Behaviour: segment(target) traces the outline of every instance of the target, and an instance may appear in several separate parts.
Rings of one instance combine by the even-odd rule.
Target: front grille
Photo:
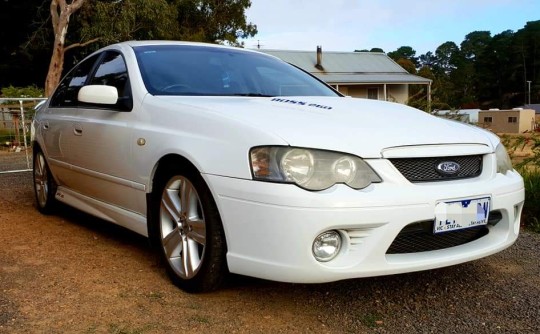
[[[482,170],[482,155],[474,155],[472,156],[436,157],[422,158],[397,158],[389,159],[393,164],[405,178],[412,182],[418,182],[441,181],[476,177],[480,175]],[[440,163],[449,161],[454,162],[460,165],[460,169],[456,174],[446,175],[437,171],[437,167]]]
[[[437,250],[462,245],[480,238],[488,234],[490,230],[485,226],[477,226],[465,229],[434,234],[433,231],[433,221],[424,221],[407,225],[397,236],[387,251],[387,254],[400,254],[413,253]]]

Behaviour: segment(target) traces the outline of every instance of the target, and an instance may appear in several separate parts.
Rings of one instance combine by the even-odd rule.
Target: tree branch
[[[77,11],[77,10],[81,8],[85,1],[86,0],[74,0],[69,6],[71,7],[71,11],[72,13]],[[66,0],[62,0],[64,1]]]
[[[57,34],[58,32],[58,28],[59,16],[58,10],[59,5],[57,0],[52,0],[50,5],[50,9],[52,24],[54,33]]]
[[[101,38],[95,38],[93,39],[92,39],[83,43],[75,43],[68,46],[64,48],[64,52],[65,52],[73,48],[79,47],[83,47],[90,44],[95,42],[99,40]]]
[[[51,17],[50,9],[47,13],[47,17],[43,18],[42,14],[44,11],[45,6],[48,1],[47,0],[43,0],[41,4],[36,11],[36,17],[32,22],[31,26],[37,27],[21,48],[26,49],[37,40],[41,38],[41,41],[38,41],[39,45],[44,45],[49,42],[46,41],[44,36],[47,30],[46,26],[48,25]]]

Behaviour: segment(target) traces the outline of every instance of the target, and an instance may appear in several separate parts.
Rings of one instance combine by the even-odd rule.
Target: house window
[[[517,123],[517,117],[508,117],[508,123]]]
[[[492,117],[484,117],[484,123],[492,123]]]
[[[367,91],[367,98],[370,99],[378,100],[379,98],[379,92],[378,88],[368,88]]]

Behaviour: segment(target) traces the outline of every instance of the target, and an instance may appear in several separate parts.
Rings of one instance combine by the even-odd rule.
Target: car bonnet
[[[396,147],[426,145],[469,144],[479,144],[489,146],[491,151],[498,140],[495,136],[482,129],[457,122],[439,118],[419,110],[395,103],[353,98],[328,97],[162,97],[170,101],[203,109],[246,124],[279,136],[292,146],[314,148],[351,153],[366,158],[380,158],[383,150]]]

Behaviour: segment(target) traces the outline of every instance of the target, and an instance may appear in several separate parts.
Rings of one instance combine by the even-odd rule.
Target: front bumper
[[[505,176],[491,172],[474,179],[420,184],[413,184],[401,177],[386,177],[384,183],[374,184],[362,190],[354,190],[344,185],[337,185],[322,192],[308,192],[293,185],[269,183],[223,177],[212,175],[204,175],[216,200],[222,219],[228,247],[227,259],[230,272],[277,281],[304,283],[314,283],[425,270],[457,264],[491,255],[512,245],[519,234],[520,216],[524,199],[523,180],[517,172],[508,172]],[[387,250],[401,230],[408,224],[434,219],[436,202],[444,200],[480,198],[491,196],[491,211],[498,210],[502,215],[502,220],[494,226],[488,226],[489,234],[477,240],[458,246],[439,250],[402,254],[387,254]],[[337,257],[331,261],[323,263],[316,261],[312,253],[312,244],[315,237],[326,230],[339,230],[343,238],[343,246]],[[380,164],[376,170],[390,169],[389,161],[381,159],[370,164]]]

